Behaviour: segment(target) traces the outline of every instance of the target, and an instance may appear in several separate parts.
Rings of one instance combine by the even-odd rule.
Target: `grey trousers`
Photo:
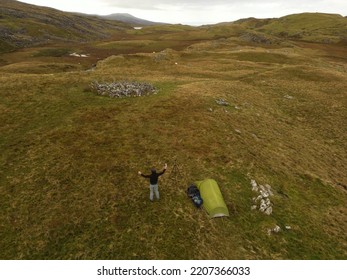
[[[159,200],[160,196],[159,198],[158,184],[152,185],[150,183],[150,200],[153,201],[154,192],[155,194],[157,199]]]

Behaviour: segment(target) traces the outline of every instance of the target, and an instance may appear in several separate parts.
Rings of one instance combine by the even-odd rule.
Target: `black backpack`
[[[199,189],[193,184],[188,187],[187,192],[188,197],[190,197],[194,205],[198,208],[200,208],[203,203],[203,199],[201,197]]]

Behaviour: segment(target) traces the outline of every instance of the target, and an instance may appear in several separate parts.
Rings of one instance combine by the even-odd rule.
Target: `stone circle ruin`
[[[156,94],[157,90],[153,85],[148,83],[142,82],[130,81],[132,82],[126,81],[104,82],[93,81],[90,86],[92,90],[98,94],[98,95],[107,96],[114,98],[135,97],[143,96],[147,96],[152,94]]]

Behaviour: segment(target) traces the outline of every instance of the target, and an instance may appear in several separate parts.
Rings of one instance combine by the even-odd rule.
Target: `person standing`
[[[167,168],[167,164],[165,163],[164,167],[162,172],[158,173],[157,173],[155,168],[153,167],[151,170],[151,174],[149,175],[145,175],[140,171],[138,171],[138,174],[141,176],[145,178],[149,178],[150,182],[150,200],[153,201],[154,197],[154,193],[159,201],[160,195],[159,196],[158,180],[159,176],[163,175],[165,172]]]

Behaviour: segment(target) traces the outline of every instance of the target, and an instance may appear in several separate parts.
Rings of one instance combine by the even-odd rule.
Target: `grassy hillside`
[[[0,55],[0,259],[347,259],[346,217],[347,211],[347,165],[346,124],[347,50],[344,45],[288,41],[284,39],[276,45],[245,40],[243,30],[258,35],[262,31],[238,26],[229,28],[224,24],[216,27],[193,28],[180,26],[158,27],[123,33],[126,37],[105,41],[94,41],[87,44],[53,44],[49,46],[28,48]],[[191,182],[213,177],[218,183],[230,212],[230,217],[210,220],[203,209],[197,211],[185,193]],[[116,99],[97,95],[90,85],[95,81],[106,83],[125,80],[152,83],[157,89],[157,93],[149,96]],[[274,194],[271,198],[273,213],[269,216],[251,208],[258,193],[252,191],[251,179],[261,184],[270,184]],[[148,181],[136,174],[140,170],[146,174],[153,165],[160,169],[168,162],[168,170],[159,180],[161,201],[150,203]],[[87,53],[89,57],[69,57],[70,52]],[[225,99],[230,105],[223,106],[216,103],[218,99]],[[282,229],[277,234],[270,231],[277,225]],[[234,35],[222,37],[224,30]],[[278,36],[264,34],[272,39]]]
[[[251,19],[239,22],[244,26],[249,27],[265,33],[296,40],[310,41],[328,43],[347,42],[347,18],[340,15],[333,14],[313,13],[303,13],[301,14],[289,15],[278,19],[264,20]]]
[[[47,44],[58,41],[69,42],[67,41],[78,42],[97,40],[108,38],[117,31],[129,27],[123,23],[114,21],[103,20],[96,17],[91,17],[70,13],[62,12],[54,9],[26,4],[18,1],[4,0],[0,4],[0,42],[6,42],[6,44],[16,48],[42,44]],[[0,43],[0,51],[7,51],[8,47],[3,47],[3,43]]]
[[[127,13],[114,13],[116,14],[112,14],[104,16],[98,16],[105,19],[114,20],[120,21],[128,24],[132,26],[140,26],[138,27],[146,26],[157,25],[161,25],[165,24],[163,23],[154,22],[138,18]]]
[[[129,31],[131,34],[152,36],[157,35],[156,39],[165,40],[171,38],[175,40],[182,40],[182,38],[188,38],[191,40],[204,40],[234,38],[241,38],[249,43],[272,45],[277,45],[283,43],[288,45],[288,40],[295,41],[301,41],[325,43],[340,43],[345,44],[347,41],[347,18],[339,15],[316,13],[304,13],[302,14],[291,15],[275,19],[259,19],[253,18],[243,19],[229,23],[222,23],[214,25],[208,25],[195,28],[193,27],[181,25],[172,25],[152,27],[146,27],[141,30]],[[186,33],[183,36],[182,32]]]

